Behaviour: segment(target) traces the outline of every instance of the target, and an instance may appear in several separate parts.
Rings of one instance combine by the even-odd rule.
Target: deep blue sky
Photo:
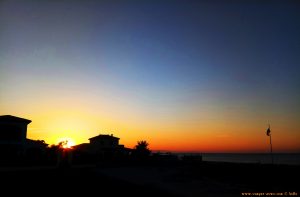
[[[37,103],[56,106],[55,102],[64,102],[75,97],[80,99],[80,103],[92,103],[100,108],[109,105],[115,105],[116,110],[133,113],[157,124],[162,118],[168,122],[180,121],[186,119],[196,122],[203,117],[211,116],[218,121],[232,117],[232,121],[238,124],[244,124],[245,120],[261,118],[261,122],[287,120],[297,132],[296,123],[299,119],[300,103],[300,2],[294,1],[75,1],[0,1],[0,100],[4,113],[16,113],[27,114],[30,107],[24,108],[22,112],[12,109],[17,106],[23,106],[27,103]],[[56,101],[58,96],[64,99]],[[50,104],[48,98],[54,102]]]

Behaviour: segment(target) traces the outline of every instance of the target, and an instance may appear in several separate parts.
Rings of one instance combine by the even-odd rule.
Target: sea
[[[271,164],[277,164],[296,165],[300,165],[300,153],[275,153],[271,154],[261,153],[177,153],[178,157],[180,158],[184,156],[184,155],[193,156],[202,156],[202,160],[204,161],[223,162],[244,163],[250,163]]]

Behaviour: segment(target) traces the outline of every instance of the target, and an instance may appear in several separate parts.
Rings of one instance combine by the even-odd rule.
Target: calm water
[[[223,153],[222,154],[216,153],[205,153],[201,154],[197,153],[187,153],[183,154],[178,154],[179,156],[188,155],[202,155],[202,157],[203,161],[207,161],[226,162],[247,163],[256,163],[267,164],[272,163],[272,156],[269,154],[243,154]],[[292,154],[283,153],[277,154],[273,154],[274,164],[281,164],[296,165],[300,165],[300,153],[290,153]]]

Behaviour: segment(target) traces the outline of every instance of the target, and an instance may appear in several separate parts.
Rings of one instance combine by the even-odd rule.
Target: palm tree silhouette
[[[133,154],[138,157],[145,157],[149,156],[151,152],[149,148],[148,149],[149,143],[147,141],[141,140],[143,141],[138,141],[137,144],[134,149]]]

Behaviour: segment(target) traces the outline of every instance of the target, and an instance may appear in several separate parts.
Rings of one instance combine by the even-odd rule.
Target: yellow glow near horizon
[[[112,134],[120,138],[120,143],[129,148],[133,148],[139,140],[146,140],[150,145],[150,150],[173,151],[220,152],[269,152],[269,139],[265,132],[268,125],[262,120],[257,119],[248,119],[248,122],[240,121],[230,121],[230,117],[218,120],[217,118],[210,120],[209,116],[193,120],[188,120],[185,117],[173,122],[166,118],[162,121],[153,117],[147,118],[124,113],[122,117],[114,116],[109,114],[101,115],[103,114],[88,113],[78,108],[77,111],[59,111],[36,115],[29,116],[16,114],[17,116],[30,119],[33,122],[28,125],[28,139],[35,139],[44,140],[49,144],[56,144],[60,141],[73,139],[74,144],[87,143],[89,138],[93,137],[99,134]],[[273,123],[271,128],[274,151],[294,152],[298,152],[300,149],[298,141],[299,135],[297,128],[300,127],[299,123],[289,120],[278,120]],[[284,131],[289,131],[289,135]]]
[[[264,132],[268,126],[265,120],[264,114],[253,115],[237,111],[238,115],[215,107],[199,109],[196,104],[194,108],[184,108],[177,106],[178,109],[170,112],[164,112],[157,109],[152,111],[150,109],[140,110],[138,106],[122,104],[125,101],[113,100],[112,101],[92,102],[93,99],[89,99],[91,102],[83,103],[78,95],[77,99],[67,101],[61,98],[61,102],[57,101],[54,97],[53,100],[43,100],[29,101],[22,105],[1,106],[4,114],[9,114],[32,120],[28,126],[27,139],[44,140],[49,144],[56,144],[64,138],[72,139],[75,144],[88,143],[90,138],[100,134],[112,134],[120,138],[120,143],[129,148],[133,148],[139,140],[146,140],[150,145],[150,150],[173,151],[221,152],[269,152],[269,139]],[[291,152],[299,152],[300,148],[298,140],[300,136],[299,130],[300,124],[295,118],[283,117],[275,114],[270,115],[273,146],[274,152],[280,151]],[[18,111],[25,111],[28,113],[21,113]]]
[[[70,148],[76,144],[74,140],[68,137],[62,137],[64,138],[59,138],[57,139],[57,143],[55,144],[59,144],[61,142],[66,142],[64,143],[63,144],[63,148]]]
[[[300,117],[299,36],[299,27],[296,18],[300,16],[300,12],[292,6],[284,6],[281,17],[277,16],[277,4],[268,18],[256,16],[265,16],[265,9],[252,8],[257,14],[247,16],[244,23],[239,18],[227,14],[231,9],[244,10],[244,5],[233,5],[217,8],[221,13],[211,12],[216,9],[209,4],[203,3],[195,9],[192,5],[175,3],[166,9],[155,3],[151,4],[151,9],[146,8],[144,4],[136,5],[132,3],[113,4],[108,2],[93,3],[81,1],[71,5],[68,0],[57,5],[55,1],[33,1],[21,3],[17,1],[1,1],[0,19],[0,115],[11,115],[32,120],[28,127],[27,138],[35,140],[44,140],[48,145],[57,144],[59,139],[66,137],[72,139],[74,144],[89,143],[89,138],[102,134],[112,134],[120,138],[120,144],[132,149],[139,140],[146,140],[152,150],[210,152],[269,152],[269,139],[265,132],[270,122],[274,152],[300,152]],[[283,50],[277,50],[279,45]]]

